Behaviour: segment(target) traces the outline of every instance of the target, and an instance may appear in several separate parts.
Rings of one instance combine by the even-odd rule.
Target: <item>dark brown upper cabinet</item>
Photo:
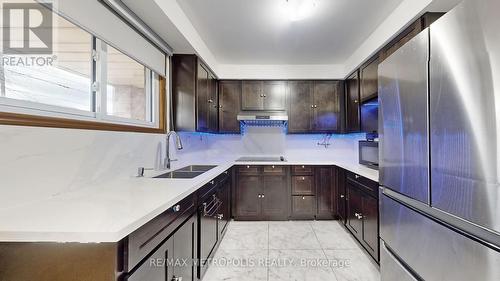
[[[284,220],[288,218],[288,168],[283,166],[239,166],[236,168],[235,189],[235,219],[240,220]]]
[[[288,127],[288,132],[293,133],[306,133],[312,131],[312,114],[314,105],[313,96],[313,83],[310,81],[290,81],[288,85],[289,97],[289,107],[288,114],[289,118]]]
[[[242,81],[242,110],[263,110],[282,111],[286,109],[286,82],[282,81]]]
[[[377,97],[378,93],[378,69],[379,59],[378,55],[373,57],[366,63],[360,68],[360,91],[361,103],[366,101]]]
[[[345,131],[349,133],[354,132],[359,132],[361,128],[360,123],[360,91],[359,82],[360,84],[359,75],[359,71],[357,70],[346,79],[346,124]]]
[[[237,119],[237,115],[241,109],[241,103],[242,81],[219,81],[219,132],[224,133],[240,133],[240,125]]]
[[[344,90],[343,81],[315,81],[313,87],[313,105],[312,126],[314,132],[320,132],[331,133],[340,131],[342,122],[341,101],[343,101]]]
[[[217,78],[203,62],[196,55],[174,55],[172,58],[172,89],[174,126],[175,130],[182,131],[218,132],[218,108],[217,85]]]
[[[288,112],[289,118],[288,132],[291,133],[328,133],[339,132],[342,127],[342,107],[344,89],[343,91],[343,81],[291,81],[288,86],[289,104],[289,108]]]

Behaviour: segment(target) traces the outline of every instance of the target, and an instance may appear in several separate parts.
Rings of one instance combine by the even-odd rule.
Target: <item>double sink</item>
[[[194,178],[218,166],[214,165],[191,165],[166,173],[165,173],[155,177],[153,178],[161,178],[182,179],[189,179]]]

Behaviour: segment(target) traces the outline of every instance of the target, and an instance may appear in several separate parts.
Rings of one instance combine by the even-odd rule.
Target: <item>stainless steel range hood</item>
[[[246,125],[253,126],[283,126],[287,124],[288,118],[287,112],[283,111],[241,111],[237,116],[237,120]]]

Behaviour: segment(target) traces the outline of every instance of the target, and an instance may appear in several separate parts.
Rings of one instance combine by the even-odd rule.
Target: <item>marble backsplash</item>
[[[0,126],[0,208],[7,208],[45,199],[62,193],[104,184],[135,176],[138,167],[158,167],[164,157],[165,135],[122,132],[113,132],[86,130],[8,126]],[[364,138],[361,134],[347,135],[334,135],[330,141],[331,145],[326,148],[316,144],[322,140],[323,135],[287,135],[279,128],[248,128],[244,135],[222,135],[195,133],[181,133],[184,149],[180,151],[173,150],[170,157],[180,159],[172,164],[173,169],[192,163],[213,163],[226,160],[233,160],[240,155],[282,155],[291,160],[326,160],[339,159],[357,162],[357,140]]]

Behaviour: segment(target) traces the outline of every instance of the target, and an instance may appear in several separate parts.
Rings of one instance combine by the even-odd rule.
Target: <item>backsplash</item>
[[[6,208],[48,198],[62,193],[109,183],[111,185],[118,180],[135,176],[138,167],[157,167],[163,159],[165,135],[122,132],[113,132],[86,130],[13,126],[0,126],[0,208]],[[364,134],[344,135],[335,135],[330,139],[331,145],[327,148],[317,145],[324,135],[285,135],[281,128],[250,128],[242,135],[225,135],[194,133],[180,133],[184,147],[182,151],[171,150],[171,156],[180,160],[172,163],[173,169],[192,163],[203,163],[232,160],[242,155],[283,155],[290,160],[329,160],[336,159],[357,162],[357,140],[362,139]]]

